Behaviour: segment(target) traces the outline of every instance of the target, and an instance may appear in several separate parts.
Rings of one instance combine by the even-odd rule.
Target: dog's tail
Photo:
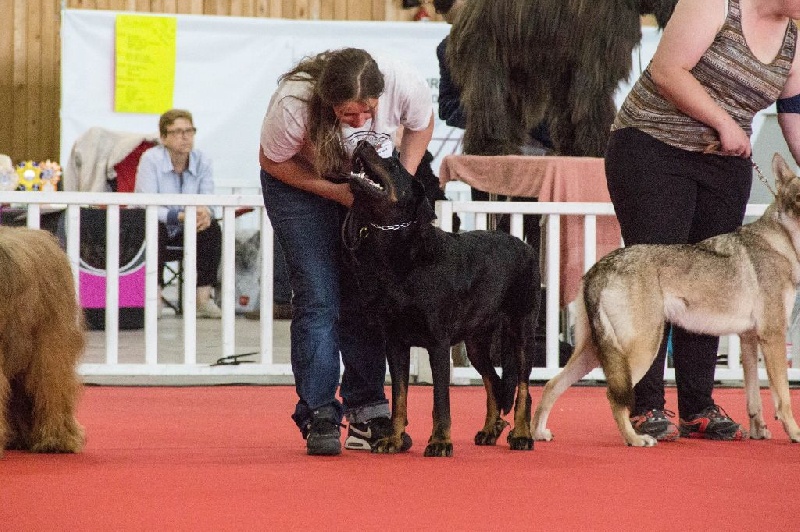
[[[518,378],[518,363],[516,355],[514,351],[510,335],[516,333],[511,328],[508,320],[503,320],[502,326],[497,328],[496,334],[500,335],[499,342],[501,349],[501,366],[502,370],[501,385],[495,392],[498,406],[504,415],[509,413],[513,407]]]

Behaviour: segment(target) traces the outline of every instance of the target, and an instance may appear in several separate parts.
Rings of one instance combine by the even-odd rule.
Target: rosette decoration
[[[39,164],[32,161],[24,161],[26,162],[21,162],[17,165],[16,172],[19,179],[17,190],[24,191],[38,191],[41,187],[41,168]]]
[[[62,173],[60,165],[56,162],[48,160],[46,162],[38,164],[41,170],[40,177],[41,183],[40,190],[46,192],[52,192],[57,191],[57,185],[59,181]]]

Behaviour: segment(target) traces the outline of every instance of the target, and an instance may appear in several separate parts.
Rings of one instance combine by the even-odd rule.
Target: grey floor
[[[83,381],[87,384],[112,385],[197,385],[220,384],[293,384],[292,376],[280,375],[237,376],[163,376],[137,375],[129,376],[84,374]],[[184,319],[167,312],[157,323],[158,364],[181,364],[184,359]],[[223,356],[221,320],[197,319],[196,360],[198,364],[212,364]],[[144,364],[146,329],[119,330],[118,347],[118,363],[123,364]],[[256,353],[260,351],[260,321],[246,318],[238,314],[235,320],[235,354]],[[273,364],[288,364],[290,360],[289,320],[274,320],[273,325]],[[102,364],[106,359],[106,332],[101,330],[87,331],[87,344],[81,363]],[[243,360],[260,361],[259,355],[243,357]]]
[[[182,318],[174,315],[166,315],[158,321],[157,329],[158,339],[158,363],[179,363],[183,362],[184,346],[184,322]],[[222,353],[221,320],[197,319],[197,363],[213,363]],[[145,355],[145,329],[119,330],[119,363],[143,363]],[[235,323],[235,354],[258,352],[260,345],[260,321],[237,316]],[[273,322],[274,363],[289,363],[289,320],[278,320]],[[106,350],[105,346],[106,336],[105,331],[88,331],[87,336],[87,346],[82,362],[87,363],[104,363]]]

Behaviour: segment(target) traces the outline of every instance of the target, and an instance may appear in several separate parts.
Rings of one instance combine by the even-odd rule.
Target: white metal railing
[[[291,365],[275,363],[272,315],[273,267],[273,230],[265,213],[262,196],[255,194],[194,195],[57,192],[0,192],[0,203],[21,206],[26,210],[28,227],[39,227],[42,210],[55,207],[65,210],[66,250],[73,268],[74,281],[79,289],[80,240],[80,207],[103,207],[107,209],[106,265],[105,362],[81,365],[78,372],[87,376],[291,376]],[[260,359],[252,364],[213,366],[197,363],[196,292],[196,207],[211,204],[222,211],[223,244],[221,270],[222,342],[220,356],[235,355],[235,286],[235,210],[244,207],[258,211],[261,234],[260,341]],[[487,228],[489,214],[510,213],[512,234],[522,237],[524,214],[540,214],[546,219],[543,282],[548,288],[543,308],[546,313],[546,368],[534,368],[531,379],[547,380],[559,372],[559,329],[560,225],[562,216],[584,216],[584,272],[596,261],[597,216],[615,215],[611,203],[482,202],[464,201],[439,201],[436,206],[438,222],[444,230],[451,230],[452,213],[473,216],[475,229]],[[159,205],[186,205],[184,260],[183,363],[167,364],[158,361],[157,309],[158,305],[157,238],[157,212]],[[143,364],[119,363],[119,269],[118,260],[120,207],[143,205],[146,211],[145,236],[145,356]],[[738,337],[727,337],[728,366],[717,368],[716,378],[726,380],[742,380],[743,374],[740,365]],[[453,368],[454,383],[480,379],[474,368]],[[412,361],[412,372],[420,374],[429,371],[424,358]],[[795,360],[794,368],[789,369],[789,380],[800,381],[800,361]],[[749,205],[746,216],[757,216],[764,212],[766,205]],[[598,369],[587,374],[586,379],[604,380],[603,372]],[[674,369],[667,368],[666,379],[674,379]],[[762,368],[760,376],[766,378]]]
[[[584,271],[588,270],[597,260],[596,241],[597,216],[615,215],[611,203],[576,203],[451,201],[436,203],[438,222],[443,229],[452,230],[452,213],[475,215],[474,228],[485,229],[488,225],[488,215],[492,213],[506,213],[511,215],[511,233],[521,238],[523,234],[522,217],[526,214],[541,214],[545,219],[545,272],[542,283],[548,288],[542,310],[546,312],[546,367],[532,369],[531,380],[548,380],[558,373],[559,340],[561,332],[559,326],[560,247],[562,243],[560,239],[561,216],[584,216]],[[740,346],[738,336],[732,335],[722,339],[721,344],[727,348],[727,364],[716,368],[715,378],[720,380],[742,381],[743,371],[740,364]],[[457,381],[480,379],[473,367],[462,368],[453,368],[452,377]],[[789,381],[800,381],[800,357],[795,351],[789,373]],[[747,205],[746,218],[751,219],[762,214],[768,205]],[[591,380],[605,380],[602,370],[598,368],[590,372],[584,379]],[[665,379],[674,380],[674,368],[666,367]],[[759,379],[766,379],[766,371],[759,367]]]
[[[229,194],[223,195],[51,192],[0,192],[0,204],[23,206],[26,210],[28,227],[39,228],[42,209],[64,209],[65,215],[66,251],[73,269],[74,281],[79,292],[80,248],[80,207],[102,207],[106,209],[106,251],[105,362],[96,364],[86,363],[80,365],[78,372],[85,376],[156,375],[206,376],[233,375],[291,375],[290,364],[278,364],[273,361],[273,331],[271,319],[260,320],[260,360],[252,364],[215,366],[197,363],[196,280],[196,215],[198,206],[214,206],[222,211],[221,225],[222,229],[221,292],[222,312],[221,325],[222,337],[220,357],[234,355],[235,343],[235,251],[236,209],[244,207],[259,211],[262,255],[271,259],[261,261],[261,316],[272,316],[273,268],[273,231],[264,210],[263,199],[260,195]],[[158,206],[185,205],[184,273],[183,294],[183,362],[176,364],[158,363],[158,337],[157,333],[158,291],[157,255],[158,251]],[[120,210],[122,206],[140,206],[146,209],[145,235],[145,362],[141,364],[119,362],[119,272]]]

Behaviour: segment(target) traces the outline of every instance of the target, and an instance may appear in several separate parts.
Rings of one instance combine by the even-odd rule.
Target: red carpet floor
[[[87,387],[78,414],[89,435],[85,452],[77,455],[38,455],[8,451],[0,461],[0,530],[23,531],[76,530],[514,530],[798,530],[800,444],[790,444],[778,422],[769,421],[774,439],[766,441],[721,442],[682,440],[649,448],[626,448],[613,422],[603,387],[573,387],[562,396],[550,418],[556,440],[537,443],[533,452],[511,452],[505,444],[490,448],[476,448],[471,439],[483,422],[483,389],[479,387],[452,388],[454,458],[425,458],[421,455],[431,427],[431,387],[411,388],[409,432],[416,442],[409,453],[391,456],[349,451],[337,457],[309,457],[289,416],[295,400],[293,387],[226,386],[177,388]],[[714,396],[733,418],[745,422],[744,395],[741,389],[718,389]],[[668,390],[668,407],[675,406],[675,391]],[[533,389],[535,405],[542,390]],[[800,390],[793,390],[797,404]]]

